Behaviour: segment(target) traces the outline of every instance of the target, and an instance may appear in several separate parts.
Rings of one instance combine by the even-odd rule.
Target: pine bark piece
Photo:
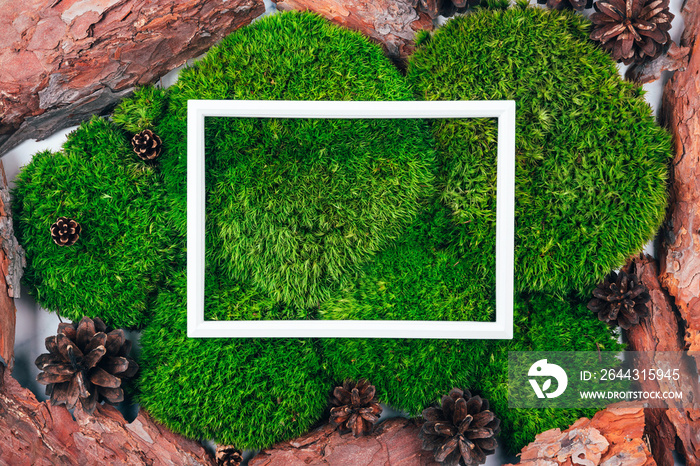
[[[10,375],[6,373],[3,387],[0,391],[0,464],[29,464],[45,466],[60,464],[106,464],[155,465],[181,464],[194,465],[214,465],[213,458],[197,443],[174,434],[152,420],[148,414],[142,411],[133,422],[127,423],[116,409],[108,405],[98,407],[92,417],[79,410],[74,411],[75,421],[67,408],[38,402],[30,391],[21,387]]]
[[[661,282],[675,299],[675,303],[687,325],[686,344],[691,351],[700,351],[700,255],[700,234],[697,229],[700,224],[700,151],[700,89],[697,84],[697,77],[700,72],[700,40],[696,40],[700,32],[700,0],[688,0],[682,10],[685,27],[680,45],[691,49],[688,65],[684,71],[677,71],[664,87],[662,109],[666,125],[674,136],[675,155],[672,165],[671,207],[660,255],[661,262],[660,273]]]
[[[4,365],[8,366],[8,373],[12,370],[14,363],[14,353],[16,310],[13,298],[20,298],[20,282],[26,262],[25,254],[14,234],[12,218],[10,208],[10,194],[2,160],[0,162],[0,366]],[[0,373],[0,384],[2,378]]]
[[[159,77],[199,55],[227,34],[246,24],[265,11],[263,0],[60,0],[48,2],[44,0],[2,1],[0,8],[0,79],[0,156],[26,138],[43,138],[62,128],[76,124],[92,114],[104,112],[132,91],[135,86],[153,82]]]
[[[643,439],[645,421],[643,408],[629,403],[614,404],[599,412],[591,419],[581,418],[563,432],[559,429],[552,429],[536,436],[535,440],[523,449],[520,455],[520,465],[545,466],[571,465],[575,464],[593,466],[599,465],[652,466],[656,464]]]
[[[284,11],[295,9],[313,11],[340,25],[363,33],[383,45],[389,57],[400,65],[405,64],[405,60],[414,51],[414,40],[416,32],[421,29],[432,30],[433,26],[432,20],[426,13],[417,11],[412,0],[271,0],[276,3],[278,9]]]
[[[294,440],[280,443],[271,448],[261,452],[249,462],[249,466],[282,466],[333,465],[346,464],[356,466],[382,465],[387,466],[439,466],[433,459],[433,452],[421,451],[421,443],[418,436],[421,425],[415,421],[403,418],[391,418],[377,425],[373,434],[364,437],[356,438],[351,434],[342,435],[328,423]]]
[[[644,84],[656,81],[660,78],[663,71],[675,71],[677,70],[684,71],[688,64],[690,48],[679,46],[673,41],[666,53],[655,59],[641,64],[634,64],[629,67],[625,75],[628,80],[633,81],[639,84]]]
[[[645,380],[641,385],[641,389],[650,391],[663,390],[683,391],[685,397],[691,393],[700,393],[697,378],[689,376],[698,372],[691,362],[681,357],[684,346],[682,323],[673,308],[672,299],[660,283],[655,260],[647,255],[634,258],[634,266],[641,281],[648,288],[651,298],[650,305],[650,315],[625,332],[630,351],[645,352],[649,351],[664,352],[664,365],[680,369],[681,379],[676,383]],[[672,452],[678,446],[688,465],[700,465],[700,410],[675,406],[668,409],[645,409],[646,429],[656,461],[663,466],[674,464]],[[658,367],[664,367],[657,361],[645,361],[640,369]],[[669,357],[677,359],[669,362]],[[630,263],[625,268],[630,269]]]

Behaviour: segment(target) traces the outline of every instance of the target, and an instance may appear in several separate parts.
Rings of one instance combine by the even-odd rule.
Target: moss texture
[[[175,431],[189,437],[208,439],[224,444],[235,444],[238,448],[257,449],[304,433],[323,415],[331,388],[313,340],[291,339],[215,339],[187,337],[186,301],[186,274],[178,273],[170,283],[168,292],[160,294],[154,308],[154,316],[142,334],[141,374],[138,381],[140,388],[139,402],[156,419]],[[228,315],[227,303],[208,296],[207,304],[214,318],[222,318]],[[247,302],[238,304],[252,312],[266,304],[250,296]]]
[[[591,22],[572,13],[519,7],[507,10],[482,10],[464,17],[456,17],[425,40],[409,61],[408,78],[421,100],[514,99],[517,106],[516,160],[516,287],[521,290],[540,290],[558,293],[574,290],[586,293],[612,269],[617,268],[654,236],[665,214],[667,170],[671,149],[668,133],[656,125],[640,88],[621,79],[612,58],[587,40]],[[462,229],[463,249],[470,259],[488,265],[495,243],[495,171],[497,129],[493,120],[442,120],[433,122],[433,132],[437,143],[439,172],[437,184],[442,202],[452,210],[455,223]]]
[[[423,207],[421,213],[401,237],[391,246],[378,253],[373,260],[363,266],[359,278],[319,306],[319,315],[326,319],[492,321],[495,313],[495,262],[490,271],[479,270],[471,257],[462,255],[458,249],[460,231],[452,221],[450,211],[432,198]]]
[[[208,180],[208,251],[213,264],[237,279],[248,279],[275,299],[300,306],[312,306],[329,297],[331,291],[355,276],[360,264],[395,239],[416,215],[420,198],[430,192],[432,185],[433,144],[425,122],[418,120],[306,120],[210,118],[206,122]],[[306,13],[292,12],[265,18],[229,36],[192,67],[183,71],[171,91],[169,112],[160,126],[163,138],[176,145],[162,161],[171,193],[183,204],[185,179],[185,116],[187,99],[342,100],[413,100],[409,86],[383,54],[380,47],[359,34],[332,25],[320,17]],[[184,213],[181,207],[174,215],[184,232]]]
[[[24,279],[31,293],[42,306],[72,320],[79,320],[83,315],[102,318],[109,326],[133,328],[141,326],[148,317],[148,301],[170,269],[170,265],[175,253],[172,243],[172,233],[163,210],[165,192],[157,168],[145,164],[132,153],[129,136],[106,120],[95,117],[70,134],[61,153],[43,152],[35,155],[31,163],[22,170],[16,180],[13,208],[17,237],[27,253],[28,263]],[[49,229],[59,216],[67,216],[79,222],[82,228],[80,239],[74,246],[58,247],[51,239]]]
[[[523,295],[516,299],[514,340],[508,341],[464,340],[334,339],[322,340],[324,356],[333,379],[340,381],[346,378],[370,377],[380,400],[412,415],[419,415],[424,408],[435,402],[453,387],[465,387],[489,399],[493,410],[502,420],[501,442],[512,452],[517,452],[540,432],[555,427],[564,428],[580,417],[593,414],[585,410],[509,409],[507,397],[507,368],[509,351],[595,351],[599,350],[614,351],[622,349],[609,327],[592,316],[585,304],[572,299],[563,299],[543,294],[535,294],[531,296]]]

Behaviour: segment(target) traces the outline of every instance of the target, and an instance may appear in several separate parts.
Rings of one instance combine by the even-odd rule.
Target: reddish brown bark
[[[599,465],[652,466],[656,464],[643,439],[645,424],[643,408],[627,403],[618,403],[599,412],[591,419],[581,418],[563,432],[558,429],[552,429],[536,436],[535,441],[524,447],[520,455],[520,464],[536,466],[541,465]]]
[[[10,209],[10,195],[3,165],[0,160],[0,359],[0,365],[6,364],[11,372],[14,361],[14,350],[16,315],[16,310],[13,298],[19,298],[20,286],[20,281],[25,263],[25,257],[23,249],[19,245],[14,235],[12,219]]]
[[[675,155],[672,166],[671,200],[667,231],[662,245],[660,273],[661,282],[675,299],[675,303],[687,325],[686,345],[692,351],[700,351],[700,265],[700,88],[697,83],[700,72],[700,40],[696,40],[700,30],[700,0],[688,0],[682,9],[685,25],[681,45],[690,49],[690,57],[686,70],[676,72],[664,88],[662,110],[666,123],[674,138]]]
[[[416,11],[413,0],[274,0],[279,10],[309,10],[317,13],[336,23],[354,30],[358,30],[383,45],[388,55],[401,65],[414,49],[415,34],[419,29],[433,30],[432,19],[425,13]]]
[[[0,155],[27,138],[43,138],[62,128],[75,124],[90,115],[104,111],[130,92],[134,86],[149,83],[200,54],[225,35],[248,23],[264,11],[263,0],[25,0],[0,2],[0,132]]]
[[[662,380],[645,380],[640,384],[643,391],[680,391],[687,397],[700,394],[697,378],[697,369],[692,358],[683,358],[684,343],[682,329],[682,323],[673,308],[672,299],[662,287],[658,277],[656,262],[649,256],[641,256],[633,261],[636,271],[642,282],[649,290],[651,296],[650,307],[650,316],[624,332],[631,351],[642,352],[664,352],[655,356],[656,360],[641,358],[635,362],[640,370],[661,367],[678,368],[681,375],[680,381]],[[685,458],[688,465],[700,465],[700,410],[678,404],[665,409],[657,408],[645,410],[646,426],[655,459],[660,466],[674,465],[672,452],[677,446]],[[691,402],[687,399],[686,406]]]
[[[327,424],[294,440],[278,444],[270,449],[262,451],[250,461],[249,466],[278,466],[339,465],[368,466],[378,465],[391,466],[438,466],[433,460],[433,452],[421,451],[421,442],[418,436],[420,425],[412,420],[401,418],[394,418],[383,422],[377,426],[373,434],[365,437],[356,438],[351,434],[340,435],[331,425]]]
[[[210,455],[196,442],[182,438],[154,422],[143,410],[133,422],[127,423],[116,409],[108,405],[98,407],[94,415],[90,416],[78,409],[74,411],[75,420],[64,406],[53,406],[45,402],[39,403],[29,390],[22,388],[10,375],[6,373],[3,387],[0,391],[0,464],[49,466],[54,465],[101,464],[158,465],[186,464],[191,465],[210,465],[214,463]]]

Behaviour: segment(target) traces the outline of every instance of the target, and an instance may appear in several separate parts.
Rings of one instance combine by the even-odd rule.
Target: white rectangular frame
[[[188,337],[272,338],[395,338],[442,339],[513,339],[514,210],[516,105],[514,101],[270,101],[244,100],[189,100],[188,105],[187,128],[187,314]],[[496,237],[496,322],[456,321],[367,320],[302,320],[208,321],[204,320],[206,199],[205,190],[205,117],[287,118],[346,119],[382,119],[498,118]]]

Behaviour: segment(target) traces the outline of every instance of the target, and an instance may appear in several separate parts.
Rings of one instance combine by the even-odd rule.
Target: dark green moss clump
[[[541,290],[558,293],[570,290],[587,291],[654,236],[663,218],[666,204],[667,165],[671,151],[670,138],[664,130],[656,125],[640,88],[621,79],[611,57],[588,41],[590,22],[571,13],[519,7],[503,11],[481,11],[451,20],[418,49],[410,60],[408,76],[419,98],[429,100],[476,99],[514,99],[517,107],[516,234],[516,286],[521,290]],[[491,120],[441,120],[432,124],[438,151],[440,197],[463,232],[463,249],[471,261],[484,262],[486,271],[495,245],[496,124]]]
[[[459,242],[459,231],[452,221],[450,210],[432,200],[428,205],[423,205],[421,213],[401,237],[391,246],[382,251],[362,267],[360,277],[331,299],[320,304],[319,313],[326,319],[401,320],[434,320],[489,321],[493,318],[495,307],[495,276],[493,271],[478,270],[469,256],[463,256],[455,245]]]
[[[25,271],[25,280],[30,292],[44,308],[55,311],[71,320],[78,320],[84,315],[101,318],[109,325],[115,327],[140,327],[148,318],[148,302],[163,277],[168,274],[173,256],[172,229],[168,227],[164,210],[165,193],[157,169],[142,162],[132,153],[129,136],[104,119],[95,117],[70,134],[61,153],[44,152],[35,155],[31,163],[21,171],[16,181],[13,209],[18,240],[27,253],[28,265]],[[51,240],[50,227],[60,215],[73,218],[82,226],[79,240],[73,246],[59,247]]]
[[[173,430],[189,437],[210,439],[223,444],[233,444],[240,448],[257,449],[306,432],[321,416],[327,405],[330,388],[313,340],[283,339],[212,339],[187,337],[186,302],[186,277],[183,273],[176,276],[168,293],[160,294],[155,306],[153,319],[144,331],[141,340],[142,345],[139,401],[150,414]],[[227,318],[229,311],[224,302],[207,298],[212,318]],[[249,301],[237,304],[248,309],[240,311],[244,316],[266,306],[250,295]]]
[[[432,340],[348,339],[322,340],[325,359],[334,380],[370,376],[376,387],[379,399],[412,415],[419,415],[424,408],[438,400],[453,387],[466,387],[490,400],[492,409],[502,420],[501,441],[513,452],[517,452],[540,432],[554,427],[565,428],[581,416],[593,414],[585,410],[509,409],[507,396],[508,351],[616,351],[622,349],[610,329],[591,314],[585,304],[572,299],[563,299],[542,294],[516,298],[514,339],[510,341],[460,340]]]
[[[433,148],[426,124],[418,120],[306,120],[210,118],[206,123],[208,180],[208,250],[213,263],[236,279],[247,279],[275,299],[301,306],[312,306],[329,297],[331,291],[354,277],[360,264],[382,249],[411,223],[419,207],[419,199],[431,191]],[[343,100],[413,100],[409,86],[376,45],[357,33],[332,25],[316,15],[294,12],[267,17],[231,35],[188,70],[184,70],[172,90],[169,112],[159,132],[176,145],[163,162],[166,179],[175,198],[184,206],[185,155],[184,138],[186,99]],[[184,212],[180,206],[174,217],[184,232]]]

